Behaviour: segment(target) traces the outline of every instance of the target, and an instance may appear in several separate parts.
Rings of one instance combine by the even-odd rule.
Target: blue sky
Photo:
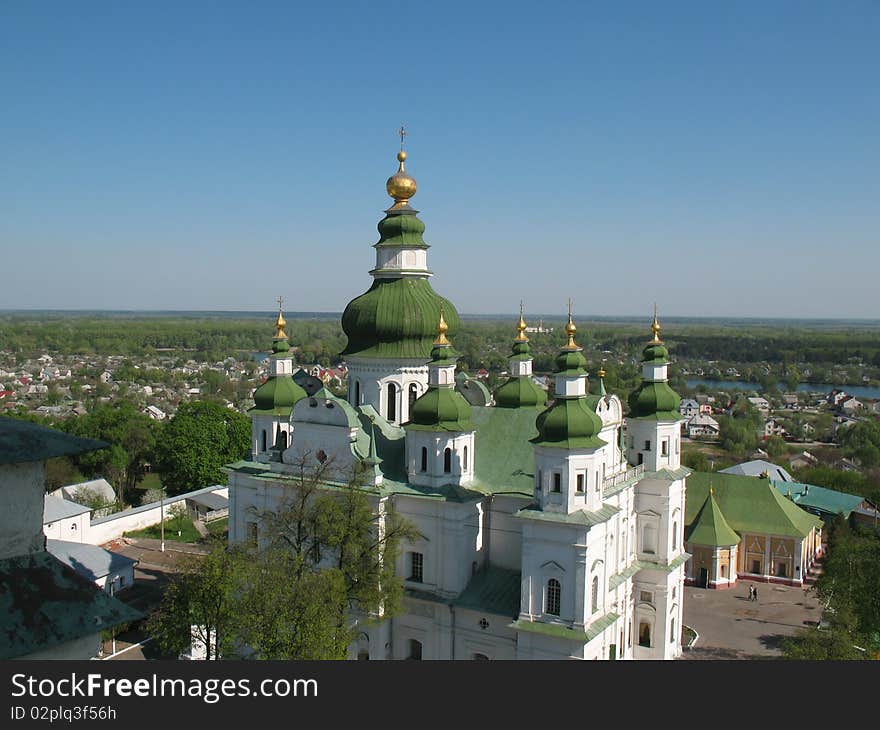
[[[291,310],[337,311],[369,286],[378,220],[389,203],[383,182],[396,168],[397,126],[407,123],[408,168],[420,185],[413,202],[425,223],[434,287],[467,313],[514,312],[523,298],[527,312],[562,313],[569,295],[579,316],[649,314],[654,300],[668,316],[878,317],[877,277],[880,270],[880,94],[880,4],[800,2],[672,3],[169,2],[5,3],[0,6],[0,247],[6,267],[0,308],[206,309],[269,310],[280,293]]]

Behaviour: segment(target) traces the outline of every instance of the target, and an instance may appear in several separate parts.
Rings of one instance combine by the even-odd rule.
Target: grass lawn
[[[195,528],[190,518],[185,519],[181,526],[181,534],[178,536],[178,522],[176,518],[165,517],[165,539],[170,540],[184,542],[197,542],[201,540],[201,536]],[[157,539],[161,539],[160,525],[156,524],[141,530],[123,533],[128,537],[141,537]]]
[[[145,490],[152,489],[160,489],[162,485],[159,474],[150,472],[146,474],[140,484],[140,488]]]

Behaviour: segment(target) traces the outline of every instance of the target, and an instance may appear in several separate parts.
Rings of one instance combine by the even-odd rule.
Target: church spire
[[[523,303],[521,300],[520,305],[520,316],[519,321],[517,325],[517,331],[518,333],[514,341],[517,342],[528,342],[528,338],[525,333],[527,326],[523,316]]]
[[[389,195],[395,202],[388,212],[395,211],[412,210],[409,205],[409,200],[416,194],[417,186],[415,179],[405,171],[405,161],[408,155],[404,149],[404,140],[407,133],[402,124],[398,132],[401,138],[401,148],[397,156],[399,164],[398,171],[387,180],[386,189]]]
[[[582,349],[575,343],[574,338],[577,329],[572,320],[572,301],[569,297],[568,304],[568,321],[565,327],[565,331],[568,338],[566,346],[562,349],[567,350],[580,350]]]
[[[651,329],[653,333],[653,338],[651,341],[652,344],[662,344],[662,341],[659,336],[661,328],[658,319],[657,310],[657,306],[655,302],[654,307],[654,313],[653,320],[651,325]]]
[[[283,301],[283,297],[279,296],[277,300],[279,307],[278,316],[275,323],[275,334],[273,338],[273,352],[276,354],[286,353],[289,349],[288,336],[285,329],[287,323],[283,315],[282,309]]]

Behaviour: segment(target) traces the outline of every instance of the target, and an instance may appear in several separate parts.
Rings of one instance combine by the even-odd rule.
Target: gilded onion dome
[[[380,239],[374,246],[377,250],[377,266],[371,272],[375,279],[369,290],[349,303],[342,316],[342,327],[349,341],[341,355],[372,358],[415,359],[426,361],[430,358],[435,327],[442,307],[450,337],[455,337],[461,322],[453,305],[435,292],[428,281],[431,272],[425,268],[427,243],[423,239],[424,225],[408,202],[416,190],[415,180],[404,171],[405,151],[397,155],[400,162],[399,171],[389,179],[385,187],[395,202],[378,225]]]
[[[430,364],[432,372],[442,369],[448,370],[449,376],[443,384],[434,378],[429,378],[429,389],[414,402],[406,428],[416,430],[462,432],[474,430],[471,420],[472,410],[470,405],[460,393],[455,390],[455,381],[453,374],[458,355],[447,338],[448,326],[441,311],[432,350]]]
[[[660,327],[655,310],[652,326],[653,338],[644,349],[642,361],[645,372],[650,372],[651,368],[664,373],[663,377],[650,378],[643,375],[642,384],[628,397],[629,417],[657,420],[677,420],[681,418],[679,408],[681,400],[679,395],[670,387],[665,376],[665,368],[669,359],[668,351],[659,338]]]
[[[523,374],[517,375],[515,370],[513,375],[494,392],[495,403],[497,407],[508,408],[531,407],[544,407],[547,397],[546,392],[535,383],[530,374]],[[524,319],[521,305],[520,319],[517,325],[517,335],[513,341],[512,352],[510,360],[512,370],[521,361],[530,361],[532,357],[527,336],[525,335],[526,323]],[[528,373],[532,372],[529,366]]]
[[[602,422],[592,406],[593,400],[585,394],[567,397],[557,392],[554,402],[537,417],[536,424],[538,435],[531,441],[537,445],[562,448],[595,448],[607,443],[598,436],[602,428]],[[568,341],[556,359],[557,391],[559,391],[560,378],[567,379],[586,377],[586,361],[579,346],[574,342],[575,327],[569,310],[569,320],[565,329]]]
[[[248,412],[288,416],[294,404],[301,399],[306,397],[306,393],[293,379],[291,374],[279,374],[278,361],[286,360],[288,364],[285,370],[290,370],[289,349],[288,337],[285,330],[286,322],[281,311],[279,299],[279,311],[275,326],[275,335],[273,339],[270,374],[266,381],[257,388],[253,395],[255,406]]]

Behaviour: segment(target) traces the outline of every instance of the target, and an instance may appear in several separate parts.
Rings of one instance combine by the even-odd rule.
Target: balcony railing
[[[606,478],[603,482],[603,497],[617,490],[615,488],[636,479],[640,478],[644,473],[644,463],[636,466],[630,467],[624,471]]]

